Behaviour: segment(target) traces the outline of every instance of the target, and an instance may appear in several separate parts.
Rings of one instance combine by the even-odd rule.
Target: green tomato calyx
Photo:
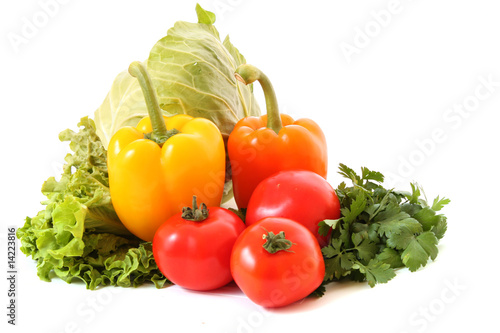
[[[185,220],[200,222],[208,218],[209,214],[209,211],[205,203],[201,203],[199,207],[198,208],[197,202],[197,198],[194,194],[192,202],[192,208],[190,207],[184,207],[182,210],[182,218]]]
[[[277,235],[272,232],[268,232],[266,229],[266,233],[264,233],[262,238],[267,241],[263,244],[263,248],[270,253],[273,254],[279,251],[294,252],[289,250],[294,243],[287,239],[286,239],[284,231],[280,231]]]

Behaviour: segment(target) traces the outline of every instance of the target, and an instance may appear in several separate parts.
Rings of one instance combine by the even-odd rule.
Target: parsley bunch
[[[449,203],[449,199],[437,197],[430,206],[422,195],[423,191],[418,185],[411,183],[412,193],[383,188],[384,175],[363,167],[360,176],[345,164],[340,164],[338,172],[353,183],[349,188],[343,181],[336,190],[341,204],[341,218],[334,220],[327,220],[320,222],[320,233],[325,235],[332,229],[330,244],[322,248],[326,269],[324,284],[335,280],[348,279],[358,281],[367,281],[372,288],[378,283],[386,283],[396,275],[394,270],[405,267],[413,272],[426,265],[430,257],[433,261],[438,253],[437,243],[445,234],[447,227],[446,216],[436,213]],[[324,286],[316,292],[322,294]]]

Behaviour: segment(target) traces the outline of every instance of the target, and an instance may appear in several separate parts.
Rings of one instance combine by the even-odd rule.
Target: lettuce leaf
[[[234,72],[239,65],[247,61],[227,37],[221,42],[217,29],[213,25],[216,16],[197,5],[196,10],[199,23],[177,22],[168,30],[167,35],[154,45],[146,62],[146,66],[157,91],[159,103],[165,115],[173,115],[182,113],[211,120],[217,125],[226,139],[238,120],[247,116],[260,115],[260,110],[253,94],[251,85],[247,86],[235,79]],[[135,126],[141,118],[148,114],[138,82],[125,71],[117,76],[109,92],[101,106],[95,112],[95,120],[99,136],[106,149],[112,135],[120,128],[127,125]]]
[[[55,276],[69,283],[76,279],[84,282],[89,289],[94,289],[101,285],[138,286],[148,281],[153,283],[159,288],[169,281],[160,272],[153,258],[151,243],[142,242],[130,233],[120,221],[113,208],[109,192],[106,156],[106,152],[95,130],[95,123],[86,116],[79,123],[80,130],[76,133],[70,130],[63,131],[59,136],[61,141],[69,141],[73,153],[66,156],[62,176],[58,182],[53,176],[42,185],[42,193],[48,198],[43,203],[46,207],[34,217],[27,217],[24,226],[18,229],[17,236],[21,242],[21,251],[37,261],[37,273],[41,280],[48,281]]]

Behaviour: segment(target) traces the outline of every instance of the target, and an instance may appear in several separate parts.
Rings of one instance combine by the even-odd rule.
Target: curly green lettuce
[[[169,282],[159,270],[154,260],[151,243],[141,241],[130,233],[122,224],[113,208],[109,191],[106,154],[103,144],[97,135],[94,121],[84,116],[78,125],[81,129],[77,132],[68,129],[59,134],[60,141],[68,141],[73,153],[66,156],[62,175],[58,182],[53,176],[43,183],[42,192],[47,198],[42,204],[46,207],[34,217],[27,217],[24,226],[18,229],[17,236],[21,242],[21,251],[37,262],[37,274],[43,281],[51,281],[51,277],[57,277],[69,283],[78,280],[84,281],[88,289],[95,289],[100,286],[115,285],[124,287],[137,286],[150,281],[159,289]]]

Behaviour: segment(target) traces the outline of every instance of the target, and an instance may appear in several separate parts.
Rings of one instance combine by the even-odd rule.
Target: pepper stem
[[[181,217],[186,220],[200,222],[208,218],[209,215],[209,211],[205,203],[201,203],[199,208],[197,202],[197,197],[193,196],[192,204],[192,208],[190,207],[184,207],[182,210],[182,215]]]
[[[269,252],[269,253],[273,254],[279,251],[283,250],[287,252],[294,252],[289,250],[294,243],[287,239],[286,240],[284,231],[280,231],[278,234],[274,234],[271,230],[271,233],[264,229],[267,232],[261,237],[267,241],[263,244],[263,248]]]
[[[138,79],[141,88],[144,96],[153,131],[153,132],[147,135],[148,138],[161,145],[171,136],[177,133],[172,133],[167,130],[165,123],[157,98],[152,81],[145,67],[141,62],[135,61],[130,64],[128,71],[134,77]]]
[[[282,126],[276,95],[270,80],[261,70],[252,65],[246,64],[242,64],[235,70],[235,76],[237,80],[247,85],[252,83],[257,80],[260,84],[263,90],[265,98],[267,111],[267,128],[271,129],[278,134]]]

